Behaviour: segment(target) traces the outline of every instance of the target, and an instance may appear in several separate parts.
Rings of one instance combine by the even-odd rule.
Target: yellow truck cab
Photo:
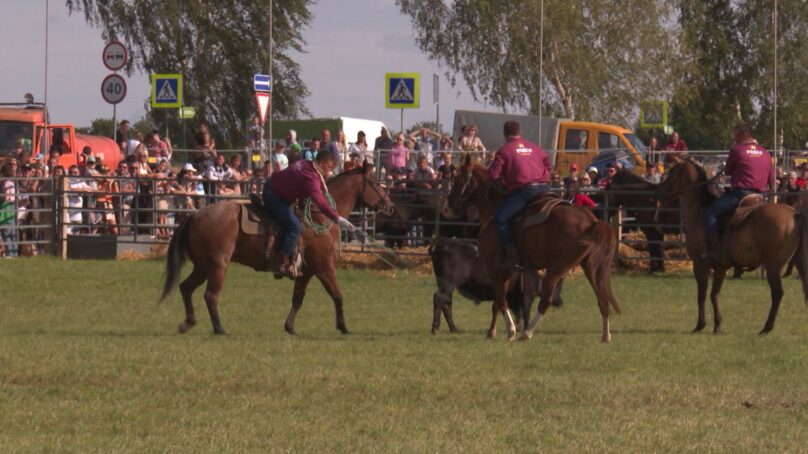
[[[478,135],[488,150],[496,150],[504,143],[503,126],[506,121],[516,121],[520,124],[522,137],[539,145],[548,152],[554,164],[554,169],[564,176],[569,174],[570,165],[576,163],[581,171],[594,164],[602,173],[607,163],[618,159],[640,176],[644,173],[646,162],[645,158],[646,146],[633,132],[623,127],[601,123],[576,121],[527,115],[523,115],[457,110],[454,119],[454,138],[461,137],[463,125],[477,125]]]

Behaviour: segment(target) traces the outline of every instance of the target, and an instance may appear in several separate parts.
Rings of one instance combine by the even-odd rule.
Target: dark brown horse
[[[522,339],[530,338],[550,305],[555,288],[561,279],[579,263],[595,292],[602,319],[602,341],[609,342],[611,338],[608,318],[611,308],[619,313],[619,306],[612,293],[610,279],[612,263],[616,249],[616,238],[610,225],[598,220],[588,209],[569,206],[559,206],[551,210],[548,220],[543,223],[526,227],[514,226],[515,237],[522,267],[533,270],[546,269],[537,313],[523,331]],[[448,200],[449,206],[453,211],[460,211],[476,202],[484,223],[478,240],[479,256],[488,265],[495,292],[495,299],[492,305],[492,318],[487,337],[492,338],[496,335],[496,323],[499,312],[505,318],[509,340],[515,339],[516,330],[514,322],[507,308],[506,295],[512,273],[494,266],[494,260],[500,249],[491,215],[505,197],[496,190],[485,168],[468,160],[456,173]]]
[[[769,333],[773,328],[783,293],[781,271],[793,256],[797,255],[796,266],[802,277],[803,293],[808,303],[808,277],[805,272],[808,268],[808,240],[808,211],[798,211],[788,205],[762,204],[753,209],[743,223],[723,235],[723,255],[720,263],[715,263],[703,255],[706,249],[705,209],[715,198],[708,190],[708,181],[705,170],[692,160],[687,160],[672,167],[667,178],[657,189],[657,195],[662,200],[679,197],[686,233],[686,249],[693,263],[693,271],[697,284],[698,320],[694,332],[702,330],[705,326],[705,303],[707,287],[711,271],[713,280],[710,296],[714,312],[714,333],[720,333],[722,319],[719,308],[719,295],[727,270],[734,266],[753,268],[761,266],[765,269],[771,292],[771,305],[768,318],[760,334]]]
[[[204,296],[215,334],[226,334],[219,317],[218,308],[219,294],[223,286],[226,269],[231,261],[243,264],[259,271],[269,271],[265,254],[268,239],[262,235],[249,235],[241,232],[239,215],[242,204],[235,202],[218,202],[196,212],[181,223],[175,232],[169,247],[166,268],[166,278],[161,302],[177,284],[181,267],[187,255],[195,266],[190,275],[179,285],[185,308],[186,318],[179,326],[179,332],[184,333],[196,324],[192,299],[193,292],[207,280],[207,286]],[[307,225],[303,232],[302,239],[304,265],[301,276],[296,277],[291,309],[285,323],[285,330],[293,335],[295,318],[303,302],[307,286],[312,277],[316,275],[335,304],[337,329],[344,334],[348,333],[344,320],[342,296],[336,279],[335,264],[338,247],[339,229],[335,222],[324,234],[318,234]],[[347,217],[357,203],[372,209],[391,209],[392,205],[382,186],[372,175],[370,167],[366,166],[346,172],[330,179],[327,184],[340,216]],[[323,223],[328,220],[323,214],[313,210],[312,218],[315,223]]]
[[[650,260],[650,272],[665,272],[663,248],[664,233],[680,233],[680,225],[678,200],[674,198],[657,207],[657,200],[654,194],[657,186],[628,170],[622,169],[613,176],[605,192],[610,208],[623,207],[627,215],[634,218],[634,223],[646,237]]]

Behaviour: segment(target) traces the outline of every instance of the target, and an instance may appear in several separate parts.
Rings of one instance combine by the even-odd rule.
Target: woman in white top
[[[348,155],[354,152],[358,153],[363,160],[368,162],[368,164],[374,164],[374,155],[372,151],[368,150],[368,146],[365,132],[360,130],[357,135],[357,141],[351,144],[350,148],[348,150]]]

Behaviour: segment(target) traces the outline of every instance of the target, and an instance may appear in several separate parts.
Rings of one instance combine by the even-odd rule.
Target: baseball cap
[[[579,168],[577,164],[576,163],[572,163],[571,165],[570,163],[570,170],[579,170]]]
[[[183,167],[183,170],[187,172],[189,171],[194,172],[196,172],[196,170],[194,166],[190,163],[186,163]]]
[[[86,161],[88,162],[86,163],[96,163],[96,158],[93,156],[89,156]]]
[[[590,166],[587,170],[588,174],[589,173],[593,172],[597,174],[598,173],[598,169],[595,167],[594,166]]]

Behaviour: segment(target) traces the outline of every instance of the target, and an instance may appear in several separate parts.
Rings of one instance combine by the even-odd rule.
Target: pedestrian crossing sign
[[[151,74],[151,108],[177,108],[182,107],[182,74]]]
[[[420,92],[419,73],[387,73],[385,77],[386,99],[385,106],[388,108],[419,108]]]

